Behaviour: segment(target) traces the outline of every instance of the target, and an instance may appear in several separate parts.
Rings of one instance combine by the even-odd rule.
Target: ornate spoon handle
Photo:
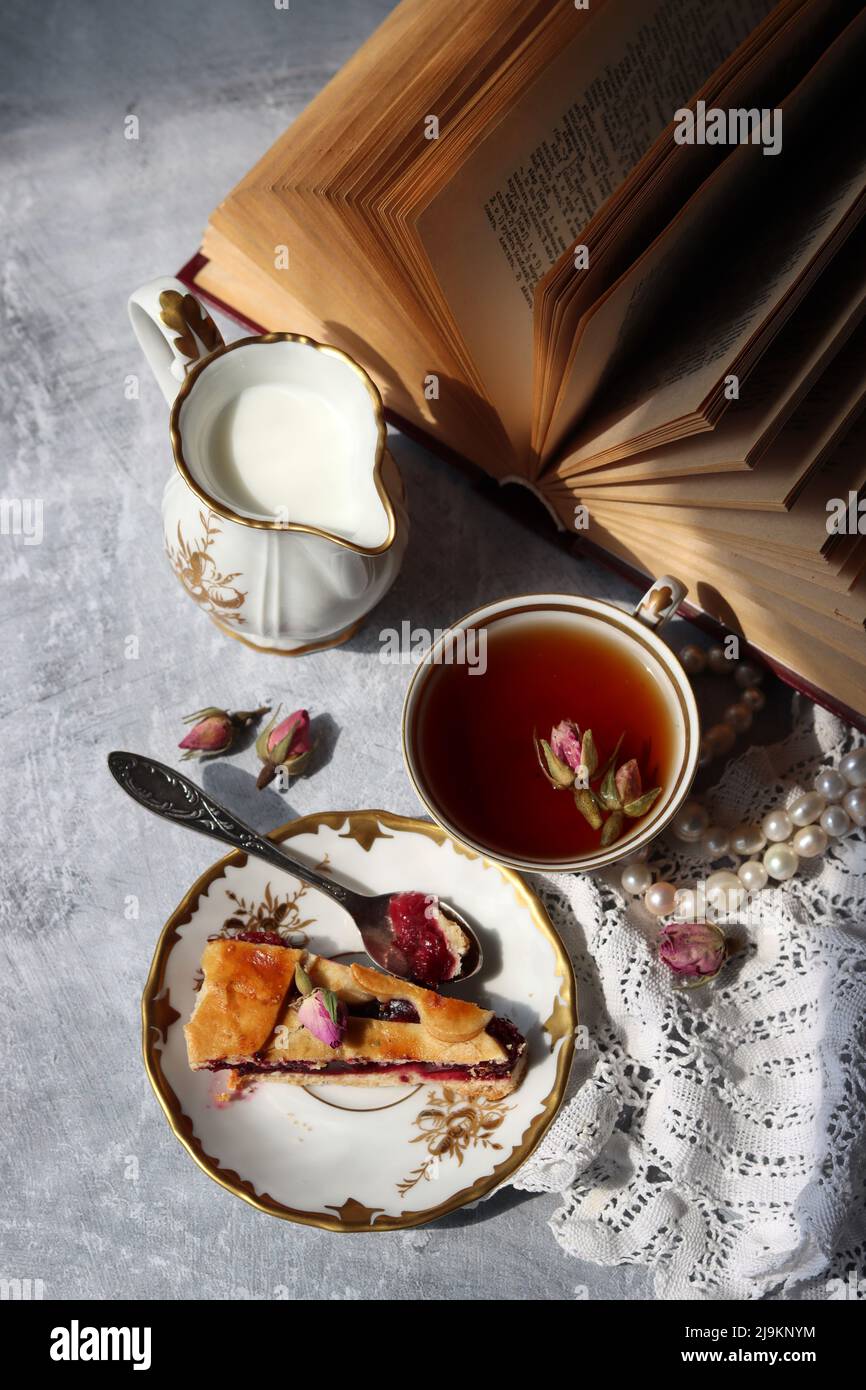
[[[354,915],[366,907],[363,896],[299,863],[269,840],[260,836],[202,789],[175,770],[153,759],[123,751],[113,751],[108,756],[109,768],[116,781],[135,801],[157,815],[188,827],[265,861],[280,870],[293,872],[304,881],[329,895]]]

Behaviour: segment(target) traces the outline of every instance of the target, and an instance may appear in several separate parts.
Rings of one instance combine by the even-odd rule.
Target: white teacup
[[[468,614],[439,637],[412,676],[405,699],[403,715],[403,751],[408,774],[426,810],[444,830],[479,853],[525,872],[584,871],[601,868],[638,853],[669,824],[688,796],[698,765],[700,734],[699,714],[689,678],[675,654],[658,635],[658,630],[675,611],[686,594],[685,586],[669,575],[656,581],[630,615],[600,599],[560,594],[534,594],[494,601]],[[552,619],[574,627],[575,631],[603,631],[605,639],[639,662],[663,696],[671,751],[660,794],[648,814],[626,825],[624,832],[613,844],[571,857],[549,859],[505,853],[485,842],[483,836],[471,836],[450,818],[448,811],[439,803],[424,774],[419,747],[419,717],[426,684],[438,664],[450,664],[449,652],[479,650],[479,634],[495,625],[537,623]],[[475,641],[465,638],[472,631]]]
[[[295,654],[335,644],[349,638],[396,578],[409,535],[402,481],[387,448],[382,397],[366,372],[344,352],[299,335],[274,333],[225,344],[206,309],[177,280],[159,279],[139,288],[128,303],[133,329],[171,408],[170,435],[176,467],[162,497],[165,543],[170,562],[187,591],[220,628],[256,649]]]

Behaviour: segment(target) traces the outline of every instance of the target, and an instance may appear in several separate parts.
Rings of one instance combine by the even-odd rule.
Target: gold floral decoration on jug
[[[165,290],[159,296],[161,312],[160,317],[164,324],[178,334],[174,347],[188,359],[188,363],[198,360],[200,354],[196,337],[209,352],[224,345],[224,341],[216,325],[207,312],[191,294],[182,295],[177,290]]]
[[[512,1107],[499,1100],[474,1099],[470,1101],[458,1095],[450,1088],[444,1085],[441,1095],[429,1094],[428,1105],[415,1117],[413,1124],[421,1132],[409,1142],[426,1144],[428,1156],[411,1174],[396,1186],[402,1198],[422,1180],[433,1180],[442,1159],[454,1158],[459,1166],[467,1149],[480,1146],[485,1149],[499,1150],[503,1146],[492,1137]]]
[[[177,547],[166,545],[166,552],[174,570],[187,592],[209,615],[226,623],[241,625],[246,621],[239,611],[247,595],[236,587],[235,581],[240,578],[240,572],[224,574],[219,571],[210,552],[215,539],[222,532],[214,523],[214,513],[201,511],[198,515],[204,532],[201,538],[193,543],[187,541],[183,534],[180,521],[177,528]]]

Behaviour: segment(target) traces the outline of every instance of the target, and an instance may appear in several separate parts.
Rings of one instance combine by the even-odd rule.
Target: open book
[[[866,507],[866,428],[857,420],[866,402],[866,116],[861,90],[866,66],[866,6],[846,0],[523,0],[405,0],[213,213],[193,286],[263,329],[303,332],[345,348],[370,370],[393,416],[499,479],[531,486],[563,526],[642,573],[676,572],[689,586],[691,600],[787,669],[859,714],[866,706]]]

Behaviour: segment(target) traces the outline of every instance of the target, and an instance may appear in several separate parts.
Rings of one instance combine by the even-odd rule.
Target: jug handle
[[[189,367],[225,344],[222,335],[205,307],[179,280],[162,276],[139,287],[128,299],[128,312],[136,337],[168,404],[172,404]]]
[[[688,592],[686,587],[677,579],[669,575],[664,575],[655,581],[634,609],[632,615],[649,628],[658,631],[677,610]]]

